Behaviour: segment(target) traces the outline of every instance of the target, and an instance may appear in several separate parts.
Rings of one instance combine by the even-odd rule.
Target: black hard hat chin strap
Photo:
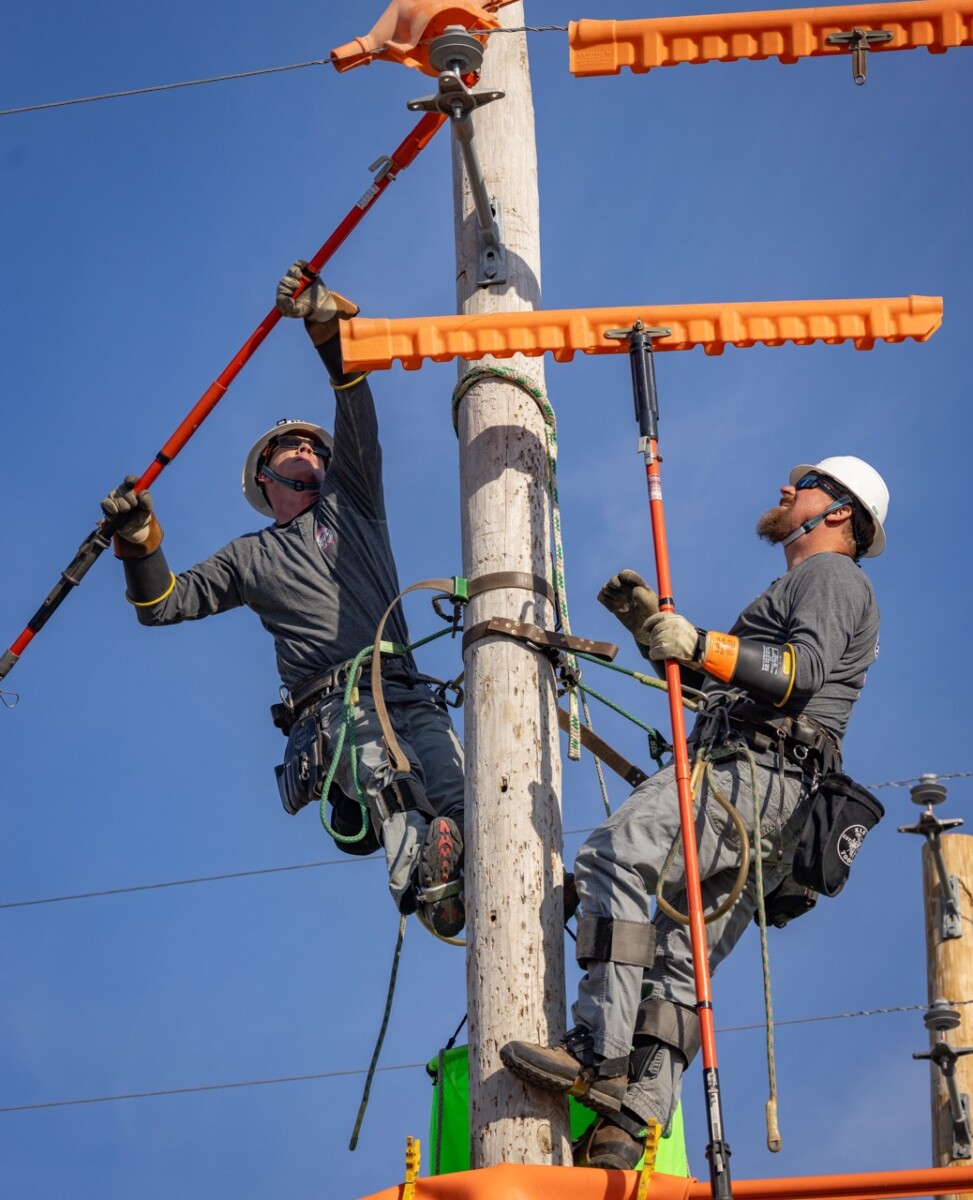
[[[834,501],[821,513],[803,523],[783,540],[781,546],[787,547],[799,538],[810,532],[829,515],[843,507],[854,504],[852,498],[847,495]]]
[[[288,479],[276,472],[264,463],[257,471],[258,481],[261,474],[278,483],[296,492],[311,491],[320,491],[321,484],[316,481],[310,483]]]

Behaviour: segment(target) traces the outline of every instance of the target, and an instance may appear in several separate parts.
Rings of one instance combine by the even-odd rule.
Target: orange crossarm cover
[[[471,361],[490,355],[503,359],[519,353],[533,357],[551,351],[556,361],[571,361],[575,353],[604,354],[627,352],[627,342],[606,339],[608,329],[629,328],[639,319],[647,326],[670,328],[671,335],[654,340],[656,350],[686,350],[700,345],[708,355],[720,354],[728,344],[745,348],[760,343],[773,346],[789,341],[802,345],[820,340],[830,345],[852,340],[857,349],[870,349],[876,341],[927,340],[942,323],[942,297],[908,296],[903,298],[750,302],[743,303],[537,311],[390,319],[361,317],[341,322],[341,344],[345,370],[385,369],[398,359],[407,370],[418,369],[424,359],[442,362],[457,357]]]
[[[577,76],[618,74],[623,66],[639,74],[661,66],[775,57],[787,65],[803,57],[849,53],[847,45],[828,45],[828,35],[858,28],[889,31],[894,35],[889,42],[871,44],[870,54],[924,47],[935,54],[956,47],[973,45],[973,0],[909,0],[905,2],[629,20],[583,20],[569,23],[570,71]]]
[[[405,64],[433,77],[439,74],[428,61],[428,44],[449,26],[460,26],[473,32],[498,28],[499,23],[492,13],[513,0],[393,0],[369,33],[333,50],[331,54],[332,65],[340,72],[371,63],[374,59]]]
[[[491,1167],[416,1180],[415,1200],[560,1200],[631,1200],[637,1193],[639,1172],[550,1166],[501,1164]],[[973,1190],[973,1165],[849,1174],[733,1181],[734,1200],[900,1200],[907,1197],[959,1193]],[[696,1180],[654,1173],[649,1194],[657,1200],[710,1200],[711,1185]],[[401,1200],[401,1184],[364,1198],[368,1200]]]

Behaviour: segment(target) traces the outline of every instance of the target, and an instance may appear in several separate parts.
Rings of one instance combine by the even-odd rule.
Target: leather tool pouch
[[[313,711],[294,722],[289,731],[284,763],[274,767],[283,808],[290,814],[295,814],[312,801],[320,798],[320,788],[327,773],[327,763],[324,756],[321,732]]]
[[[793,882],[830,897],[837,895],[846,883],[854,859],[866,835],[884,815],[884,808],[873,795],[846,775],[832,773],[823,776],[811,801],[810,811],[795,854],[792,871]]]

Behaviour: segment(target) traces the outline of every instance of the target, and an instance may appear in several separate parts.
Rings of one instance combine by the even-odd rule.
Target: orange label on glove
[[[735,672],[739,651],[739,638],[728,634],[710,631],[707,635],[706,652],[702,664],[704,671],[723,682],[730,682]]]

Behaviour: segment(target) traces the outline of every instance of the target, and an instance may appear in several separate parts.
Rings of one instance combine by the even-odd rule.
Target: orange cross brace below
[[[635,1200],[640,1173],[564,1167],[500,1165],[495,1167],[418,1179],[415,1190],[416,1200],[492,1200],[502,1196],[506,1200]],[[973,1165],[853,1174],[733,1181],[734,1200],[896,1200],[907,1197],[961,1193],[973,1190]],[[652,1176],[649,1194],[657,1200],[710,1200],[710,1186],[696,1180],[657,1173]],[[369,1196],[364,1200],[400,1200],[402,1189],[400,1185]]]
[[[828,45],[828,35],[859,28],[892,32],[891,41],[871,44],[870,54],[924,47],[939,54],[950,48],[973,45],[973,0],[910,0],[904,2],[628,20],[583,20],[569,23],[570,71],[577,76],[618,74],[623,66],[639,74],[661,66],[775,57],[789,65],[803,57],[849,53],[848,45]]]
[[[870,349],[876,341],[900,342],[908,338],[925,342],[941,326],[943,310],[942,297],[909,296],[897,298],[822,300],[510,312],[478,315],[385,319],[356,318],[341,324],[341,344],[345,370],[385,369],[398,359],[407,370],[419,369],[424,359],[441,362],[457,357],[472,361],[490,355],[503,359],[519,353],[532,357],[551,351],[556,361],[571,361],[575,353],[597,354],[628,353],[627,342],[605,339],[608,329],[629,328],[639,319],[647,326],[670,328],[671,334],[653,341],[656,351],[687,350],[699,345],[710,355],[720,354],[728,344],[746,348],[759,343],[774,346],[789,342],[804,345],[819,340],[831,345],[851,340],[857,349]]]

